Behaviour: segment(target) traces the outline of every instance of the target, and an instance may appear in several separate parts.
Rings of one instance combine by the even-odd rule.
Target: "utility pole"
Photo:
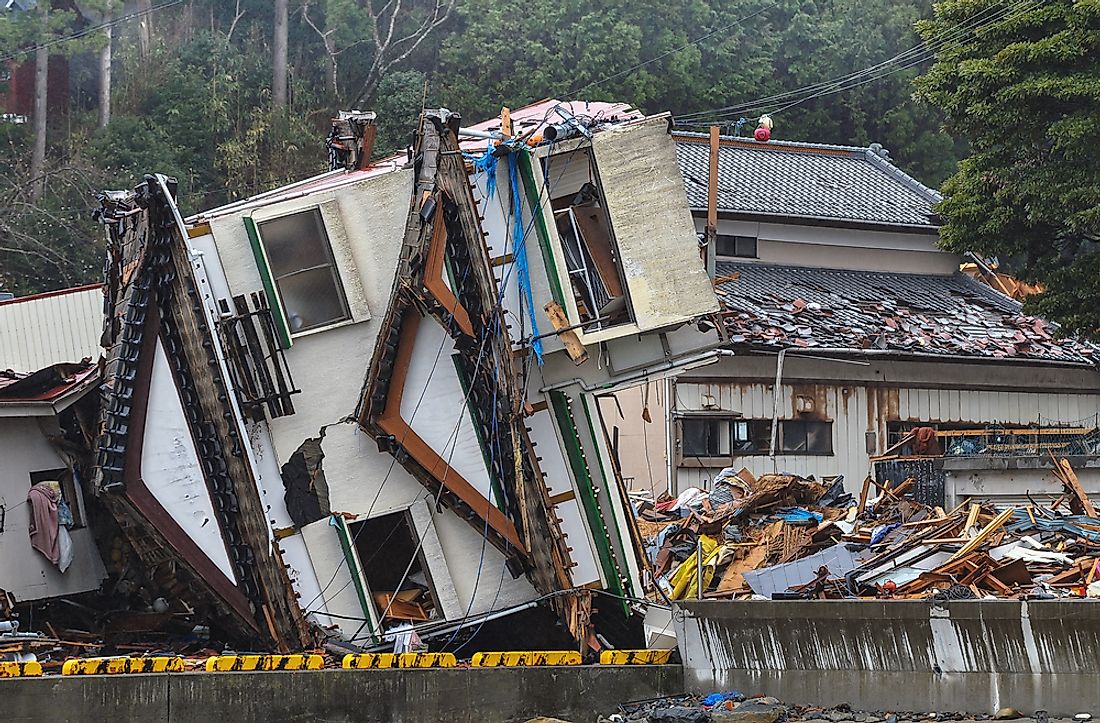
[[[30,168],[31,184],[30,199],[37,202],[43,196],[45,189],[45,157],[46,153],[48,70],[49,51],[45,44],[45,33],[48,28],[48,4],[43,2],[39,4],[43,35],[35,52],[34,140]]]
[[[272,97],[273,107],[278,110],[286,109],[288,92],[287,84],[288,48],[288,0],[275,0],[275,18],[273,48],[273,76]]]
[[[106,42],[100,53],[100,77],[98,107],[98,128],[105,128],[110,121],[111,113],[112,56],[113,31],[111,26],[107,25],[104,29],[106,37]],[[105,15],[104,19],[107,23],[112,19],[109,10]]]

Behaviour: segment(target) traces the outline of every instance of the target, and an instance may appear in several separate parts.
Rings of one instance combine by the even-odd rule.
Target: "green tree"
[[[1087,337],[1100,340],[1100,2],[1096,0],[1053,0],[1010,13],[969,33],[960,43],[939,51],[933,68],[918,81],[919,96],[945,109],[951,130],[967,138],[973,151],[943,187],[945,198],[939,209],[946,222],[942,232],[943,245],[958,252],[971,251],[1005,260],[1022,280],[1043,283],[1048,290],[1027,302],[1027,310],[1044,315]],[[934,18],[920,25],[920,33],[930,38],[965,22],[976,13],[999,6],[989,0],[946,0],[937,4]]]
[[[732,130],[738,118],[776,111],[776,138],[846,144],[884,143],[905,168],[933,186],[952,172],[958,153],[955,142],[942,132],[939,112],[913,102],[911,84],[919,69],[901,69],[853,90],[790,103],[752,103],[755,99],[816,83],[879,63],[920,43],[913,22],[931,12],[931,0],[697,0],[658,4],[613,0],[596,5],[580,0],[548,0],[540,4],[538,23],[501,0],[466,0],[459,8],[459,22],[445,40],[433,85],[442,102],[474,119],[496,114],[502,104],[514,107],[545,97],[627,101],[648,112],[671,111],[677,115],[748,104],[737,112],[705,114],[695,119],[703,124],[718,120]]]

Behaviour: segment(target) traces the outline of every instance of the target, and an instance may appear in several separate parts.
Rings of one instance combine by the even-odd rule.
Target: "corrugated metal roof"
[[[13,370],[17,372],[32,372],[59,363],[77,363],[86,358],[97,359],[101,353],[99,342],[103,327],[103,297],[101,285],[96,284],[8,300],[0,303],[0,370]]]
[[[877,272],[747,263],[718,262],[716,291],[722,304],[731,342],[735,345],[843,349],[874,349],[897,352],[1090,364],[1095,363],[1097,348],[1073,338],[1055,338],[1057,327],[1046,320],[1022,314],[1020,304],[961,273],[946,275]]]
[[[719,212],[814,219],[833,219],[841,222],[916,227],[933,230],[939,226],[931,206],[941,199],[938,193],[915,180],[895,166],[878,149],[774,141],[765,143],[725,137],[719,146],[717,203]],[[707,181],[709,174],[709,142],[704,134],[676,133],[679,164],[690,206],[704,210],[707,205]]]

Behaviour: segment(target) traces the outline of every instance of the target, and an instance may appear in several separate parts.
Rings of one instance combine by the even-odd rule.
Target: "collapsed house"
[[[85,505],[88,440],[95,437],[95,414],[99,369],[92,359],[98,356],[98,335],[94,330],[101,315],[102,297],[98,284],[58,293],[34,295],[0,302],[0,458],[4,459],[0,482],[0,617],[18,602],[37,601],[95,591],[107,575],[91,530],[90,512]]]
[[[149,175],[134,191],[104,194],[101,215],[108,234],[104,373],[95,488],[144,565],[170,584],[167,593],[245,645],[293,649],[313,643],[319,630],[352,646],[368,648],[411,625],[427,641],[462,642],[501,615],[552,611],[500,636],[503,645],[529,639],[572,640],[583,649],[630,642],[638,625],[629,602],[646,596],[646,565],[612,441],[606,433],[594,395],[713,361],[722,336],[715,296],[700,259],[665,116],[646,117],[624,105],[544,102],[468,129],[448,110],[424,113],[410,153],[371,164],[372,114],[341,113],[328,140],[332,172],[183,220],[169,178]]]
[[[707,489],[722,469],[747,467],[754,475],[783,472],[821,479],[842,474],[852,492],[869,473],[876,481],[917,479],[914,494],[924,503],[952,508],[968,497],[1004,504],[1025,503],[1028,491],[1049,503],[1061,492],[1048,453],[1071,457],[1087,492],[1100,492],[1097,456],[1100,379],[1094,346],[1062,335],[1049,321],[1024,315],[1002,281],[992,287],[959,271],[962,258],[937,247],[939,222],[932,208],[941,196],[899,170],[880,147],[861,148],[727,138],[711,140],[702,134],[675,133],[679,167],[720,302],[732,354],[704,369],[686,371],[649,396],[651,418],[665,417],[665,425],[644,425],[635,413],[618,422],[627,437],[648,426],[649,461],[629,459],[627,475],[658,478],[674,497],[692,486]],[[622,406],[638,408],[638,391]]]

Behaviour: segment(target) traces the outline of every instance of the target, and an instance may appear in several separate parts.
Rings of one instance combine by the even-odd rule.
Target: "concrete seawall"
[[[682,668],[670,666],[594,666],[547,668],[499,668],[231,673],[190,673],[113,676],[53,677],[0,680],[0,719],[6,723],[100,721],[150,721],[177,723],[237,723],[300,721],[383,723],[512,723],[543,715],[590,722],[599,714],[613,713],[619,703],[683,692]]]
[[[833,705],[845,702],[862,709],[990,713],[1008,705],[1027,713],[1042,708],[1057,716],[1100,709],[1100,604],[1089,601],[954,601],[942,606],[926,601],[696,601],[679,604],[675,615],[687,689],[700,692],[735,688],[747,693],[764,692],[791,703]]]

